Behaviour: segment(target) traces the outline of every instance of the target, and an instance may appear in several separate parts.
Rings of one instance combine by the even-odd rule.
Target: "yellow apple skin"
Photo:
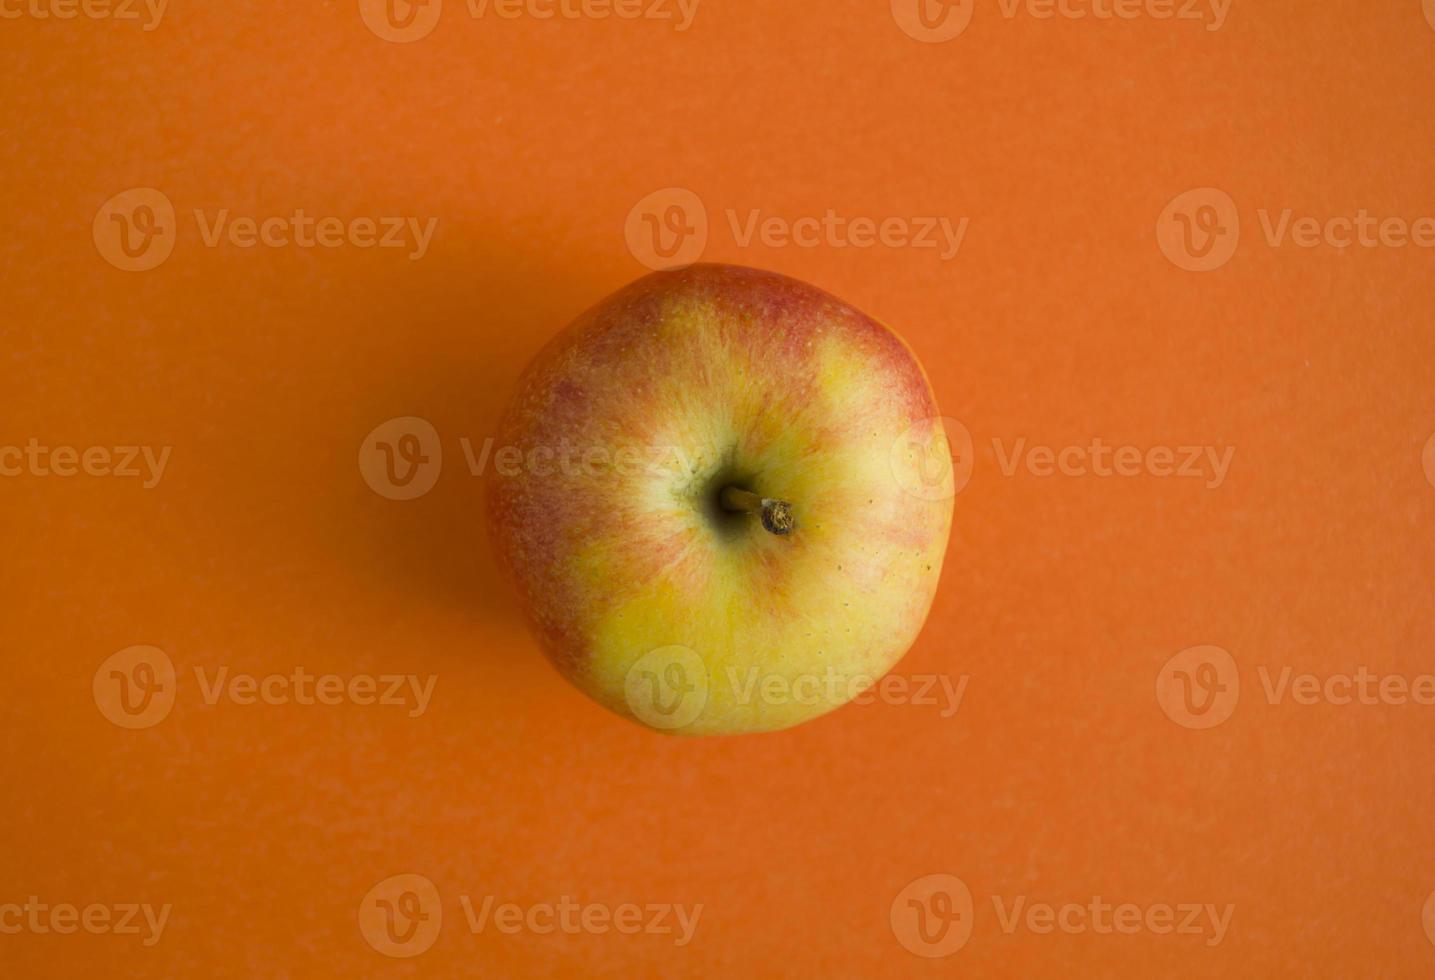
[[[494,463],[488,477],[488,517],[495,550],[545,651],[563,674],[602,705],[658,731],[691,736],[781,730],[830,711],[880,679],[913,644],[933,602],[952,520],[952,465],[929,382],[914,355],[892,331],[819,289],[780,275],[733,266],[703,265],[646,276],[598,304],[552,341],[525,372],[500,428]],[[715,501],[725,484],[791,503],[797,527],[783,537],[766,531],[756,515],[726,512]]]

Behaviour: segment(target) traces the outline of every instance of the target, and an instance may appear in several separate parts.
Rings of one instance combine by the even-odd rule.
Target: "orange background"
[[[661,21],[471,18],[456,0],[422,41],[391,44],[367,28],[354,3],[172,3],[156,30],[107,20],[0,20],[2,445],[173,447],[162,481],[25,474],[0,480],[4,657],[0,902],[173,903],[160,943],[113,935],[0,935],[5,976],[919,976],[1419,976],[1435,967],[1420,910],[1435,886],[1434,707],[1270,704],[1256,670],[1415,675],[1432,669],[1435,496],[1421,453],[1435,427],[1435,251],[1271,247],[1257,213],[1435,215],[1435,34],[1416,0],[1237,0],[1219,32],[1189,21],[1004,18],[997,0],[979,0],[970,28],[945,44],[914,41],[881,0],[704,1],[687,32]],[[900,330],[925,362],[944,412],[969,426],[976,450],[934,612],[900,674],[969,676],[957,715],[910,703],[855,705],[786,734],[704,741],[663,738],[606,713],[562,682],[526,636],[490,559],[459,439],[483,442],[526,360],[576,313],[645,270],[625,247],[625,221],[637,201],[669,186],[697,193],[711,219],[705,258],[776,269],[829,289]],[[430,251],[205,246],[192,213],[437,217]],[[1218,946],[1189,936],[1004,933],[991,900],[1234,904],[1230,931]],[[470,933],[457,897],[515,902],[702,903],[696,937]],[[438,674],[431,708],[206,704],[193,672],[286,673]],[[992,444],[1086,445],[1235,447],[1227,480],[1004,475]],[[727,222],[758,208],[766,216],[970,217],[955,260],[924,249],[739,245]],[[412,502],[385,500],[361,479],[356,452],[374,426],[406,414],[428,419],[443,437],[444,467],[434,491]],[[429,877],[445,901],[439,941],[411,961],[380,956],[359,932],[358,903],[378,881],[405,872]],[[1240,670],[1240,701],[1229,721],[1205,732],[1176,725],[1157,704],[1156,674],[1178,651],[1204,643],[1229,650]],[[107,656],[137,643],[161,647],[179,671],[174,711],[154,728],[123,730],[98,711],[91,682]],[[129,187],[159,188],[178,210],[174,254],[150,272],[120,272],[98,253],[91,226],[105,201]],[[976,900],[971,940],[949,959],[914,957],[888,926],[892,900],[914,878],[957,874]],[[1157,247],[1156,218],[1176,195],[1203,186],[1225,191],[1240,209],[1240,247],[1216,272],[1186,272]]]

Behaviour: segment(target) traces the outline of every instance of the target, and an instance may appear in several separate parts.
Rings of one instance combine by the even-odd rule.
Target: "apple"
[[[732,266],[700,265],[648,275],[596,305],[547,345],[525,372],[496,436],[509,464],[488,474],[488,516],[493,545],[543,649],[565,676],[602,705],[659,731],[697,736],[780,730],[821,715],[861,694],[893,667],[915,640],[934,599],[950,529],[954,496],[952,461],[928,379],[910,349],[887,327],[813,286],[773,273]]]

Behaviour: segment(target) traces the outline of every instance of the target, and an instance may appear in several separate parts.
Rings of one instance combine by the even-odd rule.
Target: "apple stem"
[[[785,501],[762,497],[752,492],[739,487],[727,486],[721,491],[719,499],[722,507],[726,510],[737,513],[760,513],[763,527],[772,534],[781,536],[790,534],[796,526],[792,505]]]

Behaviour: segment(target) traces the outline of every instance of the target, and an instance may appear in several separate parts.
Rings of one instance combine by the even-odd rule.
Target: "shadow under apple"
[[[390,281],[363,285],[375,298],[371,320],[358,331],[370,338],[389,338],[393,356],[372,359],[372,374],[356,386],[363,394],[352,407],[345,455],[354,507],[326,509],[320,523],[327,544],[349,564],[408,594],[469,610],[480,620],[520,620],[513,596],[492,555],[485,524],[483,472],[493,464],[491,440],[519,376],[535,353],[580,312],[614,287],[591,270],[560,270],[515,248],[512,242],[492,241],[464,246],[450,242],[443,259],[426,268],[423,279],[394,276]],[[370,433],[388,420],[412,416],[431,424],[440,452],[420,465],[433,467],[432,487],[413,499],[387,499],[388,492],[407,493],[397,483],[413,476],[413,449],[387,439],[371,463],[388,468],[369,481],[354,460]],[[428,457],[431,444],[418,447]]]

